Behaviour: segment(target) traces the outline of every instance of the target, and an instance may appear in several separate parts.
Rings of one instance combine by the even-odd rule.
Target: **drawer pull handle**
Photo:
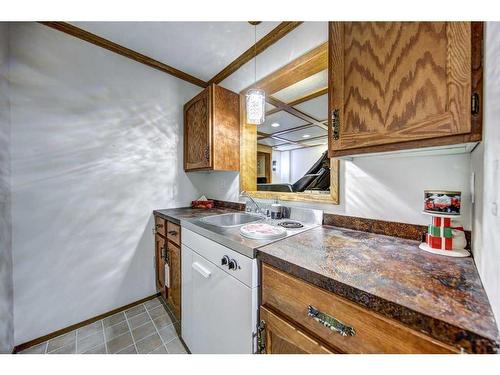
[[[337,332],[342,336],[354,336],[356,333],[354,328],[345,324],[337,319],[329,315],[322,312],[310,305],[308,307],[308,316],[312,317],[315,320],[331,330]]]
[[[177,231],[173,230],[169,231],[168,230],[168,234],[173,235],[171,236],[177,235]]]
[[[204,267],[200,264],[198,262],[194,262],[193,264],[192,262],[192,268],[202,275],[204,278],[208,278],[211,276],[211,272]]]

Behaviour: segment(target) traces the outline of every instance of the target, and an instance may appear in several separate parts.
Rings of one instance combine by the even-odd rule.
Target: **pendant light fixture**
[[[248,124],[254,124],[259,125],[265,122],[265,105],[266,99],[264,90],[256,88],[252,88],[247,91],[246,96],[246,119]],[[256,69],[257,67],[257,56],[256,45],[257,41],[256,36],[256,28],[260,21],[249,21],[250,24],[254,26],[254,85],[257,81]]]

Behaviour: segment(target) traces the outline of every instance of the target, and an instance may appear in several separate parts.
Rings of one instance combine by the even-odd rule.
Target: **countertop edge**
[[[172,216],[167,215],[161,212],[161,210],[153,210],[153,215],[155,215],[179,225],[180,225],[180,219],[177,218]],[[188,208],[190,207],[178,207],[180,208],[175,208],[177,209]]]
[[[380,314],[387,318],[396,320],[402,324],[452,346],[462,348],[467,352],[476,353],[500,353],[500,338],[485,337],[475,333],[421,313],[348,285],[295,264],[256,249],[256,255],[257,259],[309,283],[340,296],[369,310]],[[308,278],[307,275],[314,275]]]

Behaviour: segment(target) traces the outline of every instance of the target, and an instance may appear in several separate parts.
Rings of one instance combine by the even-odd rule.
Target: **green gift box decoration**
[[[438,237],[451,238],[453,237],[452,232],[452,228],[450,227],[439,227],[431,225],[429,225],[428,228],[428,233],[433,236]]]

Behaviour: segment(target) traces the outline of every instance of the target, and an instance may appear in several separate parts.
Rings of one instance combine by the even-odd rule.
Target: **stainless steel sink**
[[[265,219],[263,217],[258,215],[245,213],[228,213],[226,214],[217,215],[205,217],[199,220],[203,222],[214,226],[227,228],[240,226],[249,223]]]

